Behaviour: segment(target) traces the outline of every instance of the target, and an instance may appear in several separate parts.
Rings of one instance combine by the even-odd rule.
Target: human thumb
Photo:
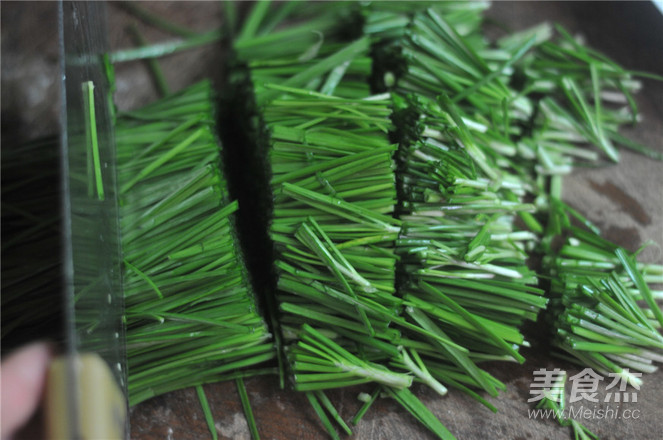
[[[21,426],[25,424],[36,410],[42,395],[50,357],[50,351],[48,345],[44,343],[34,343],[19,349],[3,360],[0,369],[0,402],[1,406],[0,437],[6,439],[13,435]]]

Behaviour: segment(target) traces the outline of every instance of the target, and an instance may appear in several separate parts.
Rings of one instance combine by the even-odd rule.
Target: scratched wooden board
[[[54,3],[23,4],[2,2],[2,139],[29,138],[53,132],[57,124],[57,111],[53,106],[58,93],[52,73],[57,66]],[[574,33],[581,32],[591,46],[603,51],[626,67],[663,74],[663,16],[649,3],[497,2],[487,15],[516,30],[547,20],[559,22]],[[622,160],[618,166],[577,170],[565,180],[564,198],[601,227],[606,237],[633,251],[644,241],[653,240],[663,244],[663,164],[622,150]],[[524,365],[498,363],[487,366],[488,370],[507,385],[507,391],[490,401],[500,410],[496,415],[462,393],[453,390],[444,398],[423,387],[414,390],[458,439],[569,439],[572,433],[551,420],[529,420],[527,401],[534,370],[560,368],[576,375],[579,368],[551,357],[546,347],[541,345],[522,351],[528,361]],[[247,379],[247,387],[262,439],[325,439],[324,431],[303,395],[279,388],[272,378]],[[187,389],[155,398],[131,409],[131,437],[137,440],[210,438],[195,391]],[[663,370],[645,377],[636,403],[622,404],[619,408],[639,411],[637,419],[589,419],[584,423],[602,439],[658,439],[663,431]],[[393,401],[380,399],[354,430],[356,439],[404,439],[433,438]],[[249,439],[249,434],[234,383],[223,383],[205,386],[219,436],[224,439]],[[626,133],[634,139],[663,151],[663,84],[645,80],[643,91],[636,97],[644,119],[637,128]],[[163,59],[162,63],[168,81],[175,89],[194,82],[218,68],[218,55],[212,47]],[[200,31],[213,28],[221,19],[219,2],[149,2],[143,6]],[[117,102],[122,109],[133,108],[157,97],[152,81],[142,63],[129,63],[119,67]],[[114,3],[109,8],[112,46],[127,48],[131,43],[125,26],[134,20]],[[328,394],[345,419],[350,419],[358,408],[357,394],[368,389],[360,387],[333,391]],[[144,34],[151,41],[162,40],[170,36],[137,23]],[[661,250],[653,247],[644,254],[649,261],[662,263]],[[526,330],[530,340],[536,341],[542,331],[531,324]],[[607,408],[606,404],[584,404],[590,410]],[[607,392],[602,383],[598,397],[602,401]]]

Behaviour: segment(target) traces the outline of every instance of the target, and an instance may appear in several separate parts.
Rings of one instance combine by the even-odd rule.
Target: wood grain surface
[[[56,131],[57,111],[53,104],[57,99],[56,72],[57,65],[55,3],[15,3],[2,1],[2,141],[31,138]],[[582,34],[589,45],[602,51],[626,67],[663,75],[663,15],[649,2],[624,3],[616,2],[496,2],[487,13],[490,18],[515,31],[546,20],[559,22],[574,34]],[[663,164],[623,150],[620,165],[577,170],[564,181],[564,198],[602,228],[608,238],[633,251],[647,239],[663,244]],[[550,420],[532,420],[528,418],[529,387],[533,379],[532,371],[541,368],[562,368],[575,375],[581,369],[550,356],[543,340],[543,331],[534,324],[525,329],[533,348],[522,350],[527,360],[524,364],[494,363],[486,368],[508,387],[499,397],[487,399],[500,410],[495,414],[460,392],[453,390],[444,398],[423,387],[414,390],[458,439],[572,439],[571,431]],[[287,390],[280,390],[273,377],[250,378],[246,383],[262,439],[326,439],[324,430],[303,395]],[[131,438],[137,440],[166,439],[204,439],[210,436],[194,389],[185,389],[144,402],[131,410]],[[663,370],[645,377],[636,403],[621,404],[621,409],[637,410],[638,419],[587,419],[584,423],[602,439],[663,439]],[[418,439],[433,437],[393,401],[380,399],[356,428],[352,439]],[[205,386],[220,439],[250,439],[234,383],[221,383]],[[663,83],[645,79],[643,90],[636,96],[642,115],[641,125],[624,133],[636,140],[663,151]],[[218,70],[219,56],[213,46],[166,58],[161,61],[169,83],[175,90]],[[144,6],[177,22],[201,31],[214,28],[221,20],[220,2],[145,2]],[[134,108],[155,98],[156,93],[144,63],[137,62],[120,65],[117,70],[117,103],[121,109]],[[114,2],[108,7],[112,48],[132,47],[126,28],[135,21],[148,40],[155,42],[172,37],[136,21]],[[359,407],[357,394],[368,389],[359,387],[330,392],[329,396],[345,419],[349,420]],[[662,249],[653,246],[643,254],[648,261],[662,263]],[[500,27],[492,24],[491,35],[500,35]],[[604,383],[599,390],[599,397],[606,395]]]

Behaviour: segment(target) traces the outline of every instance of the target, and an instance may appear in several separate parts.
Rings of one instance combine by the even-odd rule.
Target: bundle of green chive
[[[387,53],[401,52],[395,56],[381,55],[390,62],[382,66],[382,76],[395,86],[395,121],[399,142],[399,159],[402,230],[398,245],[404,276],[402,291],[414,320],[427,319],[463,348],[463,361],[457,355],[432,361],[440,380],[449,381],[448,364],[453,359],[467,377],[460,380],[466,385],[481,388],[493,395],[503,386],[474,364],[479,361],[493,359],[525,361],[516,348],[526,343],[519,330],[524,320],[536,320],[538,311],[547,305],[542,290],[538,289],[536,275],[525,265],[527,253],[536,238],[534,232],[519,227],[516,221],[521,215],[537,230],[536,221],[530,216],[536,206],[521,201],[534,184],[516,175],[504,157],[515,150],[498,133],[492,132],[485,118],[465,113],[458,103],[464,94],[488,108],[490,98],[499,102],[508,98],[510,93],[498,84],[486,83],[485,90],[478,86],[489,70],[484,61],[475,55],[483,41],[477,37],[475,21],[471,19],[463,29],[470,34],[461,38],[438,10],[430,9],[415,14],[405,35],[379,48]],[[475,99],[469,89],[479,90],[486,95]]]
[[[122,246],[125,269],[124,284],[129,403],[133,405],[153,396],[177,389],[235,377],[239,370],[252,368],[273,358],[274,352],[270,334],[258,310],[235,235],[233,215],[238,209],[237,201],[230,201],[221,163],[220,148],[213,127],[212,96],[210,84],[204,81],[141,109],[121,114],[117,120],[116,131]]]
[[[274,209],[270,231],[276,247],[277,283],[281,330],[285,333],[288,358],[295,389],[307,391],[327,389],[372,381],[391,387],[403,404],[412,411],[429,414],[413,395],[402,390],[413,382],[408,372],[443,393],[447,390],[428,372],[413,346],[404,351],[399,344],[416,345],[416,341],[404,340],[398,328],[389,328],[390,323],[423,335],[438,343],[456,345],[430,329],[402,318],[402,300],[395,295],[395,267],[394,244],[400,230],[400,223],[391,217],[397,201],[392,156],[396,148],[388,142],[390,108],[388,96],[369,97],[367,85],[370,68],[367,39],[359,39],[335,52],[320,47],[315,55],[305,60],[289,58],[249,61],[250,75],[270,137],[269,162]],[[332,437],[337,435],[317,401],[328,402],[323,393],[307,394]],[[246,59],[249,38],[243,30],[235,49]],[[449,436],[448,431],[438,423],[429,422],[441,436]],[[325,408],[337,419],[333,405]],[[434,352],[434,347],[424,345],[422,349]],[[387,368],[391,361],[397,372]],[[347,432],[347,426],[339,424]]]
[[[661,297],[660,292],[652,292],[650,285],[663,283],[663,265],[637,263],[636,256],[602,238],[594,230],[571,225],[568,210],[560,203],[555,203],[550,215],[557,217],[553,222],[565,234],[565,242],[555,254],[544,257],[544,266],[549,272],[551,281],[550,290],[551,304],[547,317],[551,321],[551,328],[556,329],[553,339],[553,345],[562,350],[566,358],[605,374],[614,373],[623,377],[626,381],[639,388],[643,381],[629,371],[648,373],[658,370],[654,362],[663,363],[663,335],[659,332],[663,325],[663,315],[655,300]]]

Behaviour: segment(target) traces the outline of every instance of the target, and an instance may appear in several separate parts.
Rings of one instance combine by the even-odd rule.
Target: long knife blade
[[[55,386],[47,394],[47,423],[50,437],[79,439],[98,438],[127,438],[126,364],[124,345],[123,309],[121,275],[121,259],[117,204],[112,109],[109,80],[103,54],[107,53],[106,5],[102,2],[65,2],[59,1],[59,26],[61,69],[61,113],[62,229],[66,356],[53,364],[52,373],[60,378],[48,381]]]

